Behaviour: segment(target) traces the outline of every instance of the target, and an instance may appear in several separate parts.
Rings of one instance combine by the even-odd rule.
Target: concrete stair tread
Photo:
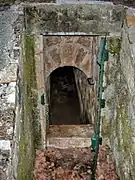
[[[88,124],[86,125],[50,125],[49,130],[49,137],[62,137],[66,138],[71,137],[88,138],[89,138],[93,135],[94,131],[93,125]]]
[[[63,149],[73,147],[71,148],[80,147],[90,147],[91,145],[91,138],[86,138],[80,137],[82,138],[78,137],[49,137],[47,142],[47,146],[50,147],[62,148]]]

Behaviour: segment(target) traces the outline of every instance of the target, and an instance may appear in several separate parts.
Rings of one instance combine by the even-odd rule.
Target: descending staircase
[[[86,125],[50,125],[47,143],[47,146],[50,147],[62,148],[63,149],[73,147],[71,148],[78,147],[90,147],[91,143],[91,137],[94,133],[94,130],[92,125],[88,124]]]

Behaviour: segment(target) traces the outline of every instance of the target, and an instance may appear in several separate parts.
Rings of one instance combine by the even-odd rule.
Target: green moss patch
[[[108,62],[108,64],[106,67],[105,73],[106,83],[106,93],[108,93],[112,96],[107,96],[106,102],[107,108],[110,111],[105,113],[110,113],[107,115],[105,115],[103,123],[102,132],[103,137],[104,137],[110,140],[109,141],[113,149],[118,156],[117,162],[118,164],[117,168],[121,179],[132,179],[134,172],[133,158],[135,156],[133,148],[132,139],[134,136],[133,128],[132,126],[132,122],[129,115],[129,109],[131,98],[132,98],[126,80],[125,76],[123,73],[122,68],[120,62],[121,42],[121,38],[112,37],[108,39],[108,43],[107,43],[109,51],[112,55],[109,56],[113,58]],[[125,170],[125,163],[127,166],[127,173],[126,175],[124,174]],[[132,176],[130,174],[131,172]],[[109,119],[106,118],[108,117]]]
[[[110,39],[109,37],[108,45],[108,49],[111,54],[115,55],[120,53],[121,45],[121,38],[119,37],[111,37]]]
[[[39,147],[40,143],[40,126],[38,122],[37,100],[38,99],[37,94],[36,95],[35,91],[37,88],[36,77],[35,62],[34,53],[35,55],[34,48],[35,44],[34,43],[34,36],[27,36],[25,34],[24,39],[24,52],[23,73],[23,86],[24,84],[23,93],[23,105],[22,110],[23,108],[22,115],[21,132],[19,144],[19,157],[18,176],[18,180],[32,180],[33,178],[33,171],[35,156],[35,150]]]

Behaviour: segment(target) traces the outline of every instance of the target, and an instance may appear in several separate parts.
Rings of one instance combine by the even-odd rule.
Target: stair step
[[[62,149],[69,148],[73,147],[71,148],[80,147],[82,148],[83,147],[90,147],[91,145],[91,139],[89,138],[82,138],[78,137],[80,138],[74,137],[49,137],[47,142],[47,146],[50,147],[60,148]]]
[[[73,138],[77,137],[84,138],[89,138],[94,134],[94,130],[93,125],[88,124],[86,125],[50,125],[49,130],[49,134],[48,134],[50,138],[55,137],[55,138],[58,137],[67,137],[65,138],[71,137],[75,137]]]

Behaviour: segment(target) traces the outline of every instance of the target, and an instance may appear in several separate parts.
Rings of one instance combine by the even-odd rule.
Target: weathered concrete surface
[[[88,137],[90,138],[92,136],[93,132],[93,126],[90,126],[89,124],[87,125],[50,125],[49,132],[49,137]]]
[[[36,150],[40,146],[41,138],[40,124],[38,103],[37,88],[36,74],[35,55],[35,45],[34,36],[29,36],[25,34],[24,35],[24,49],[23,54],[24,56],[22,57],[23,63],[21,67],[22,69],[23,84],[21,95],[22,95],[21,112],[20,127],[19,131],[20,135],[19,142],[19,150],[18,155],[19,161],[18,159],[17,174],[17,178],[15,179],[24,179],[28,180],[33,178],[33,172],[32,174],[33,169],[33,165],[35,156],[35,148]]]
[[[71,147],[70,148],[86,147],[90,147],[91,143],[90,139],[94,133],[94,129],[93,125],[87,124],[89,125],[51,125],[49,129],[47,142],[47,146],[52,147],[57,147],[63,149]]]
[[[24,5],[25,17],[25,24],[26,30],[27,32],[31,31],[34,33],[59,32],[82,32],[90,34],[91,33],[96,34],[115,33],[119,33],[121,30],[122,25],[125,12],[123,6],[116,6],[109,4],[76,4],[64,4],[60,5],[50,4],[33,4],[35,3],[28,5]]]
[[[71,137],[73,138],[69,137],[55,137],[51,138],[53,137],[48,137],[47,142],[47,146],[50,147],[54,147],[62,149],[70,148],[83,147],[90,147],[91,145],[91,143],[90,138],[86,137],[85,138],[79,137]]]
[[[119,39],[115,37],[108,40],[108,46],[110,51],[110,55],[109,62],[107,62],[105,70],[104,87],[105,85],[104,97],[106,100],[106,107],[103,112],[103,124],[102,133],[104,137],[106,143],[108,141],[113,152],[114,157],[116,162],[117,170],[121,180],[126,180],[135,179],[135,171],[134,167],[135,161],[135,155],[134,151],[135,145],[134,139],[135,135],[135,120],[134,107],[135,85],[134,83],[135,79],[135,68],[134,63],[135,53],[133,52],[134,46],[134,21],[133,10],[129,9],[127,16],[127,21],[124,26],[122,31],[122,35]]]

